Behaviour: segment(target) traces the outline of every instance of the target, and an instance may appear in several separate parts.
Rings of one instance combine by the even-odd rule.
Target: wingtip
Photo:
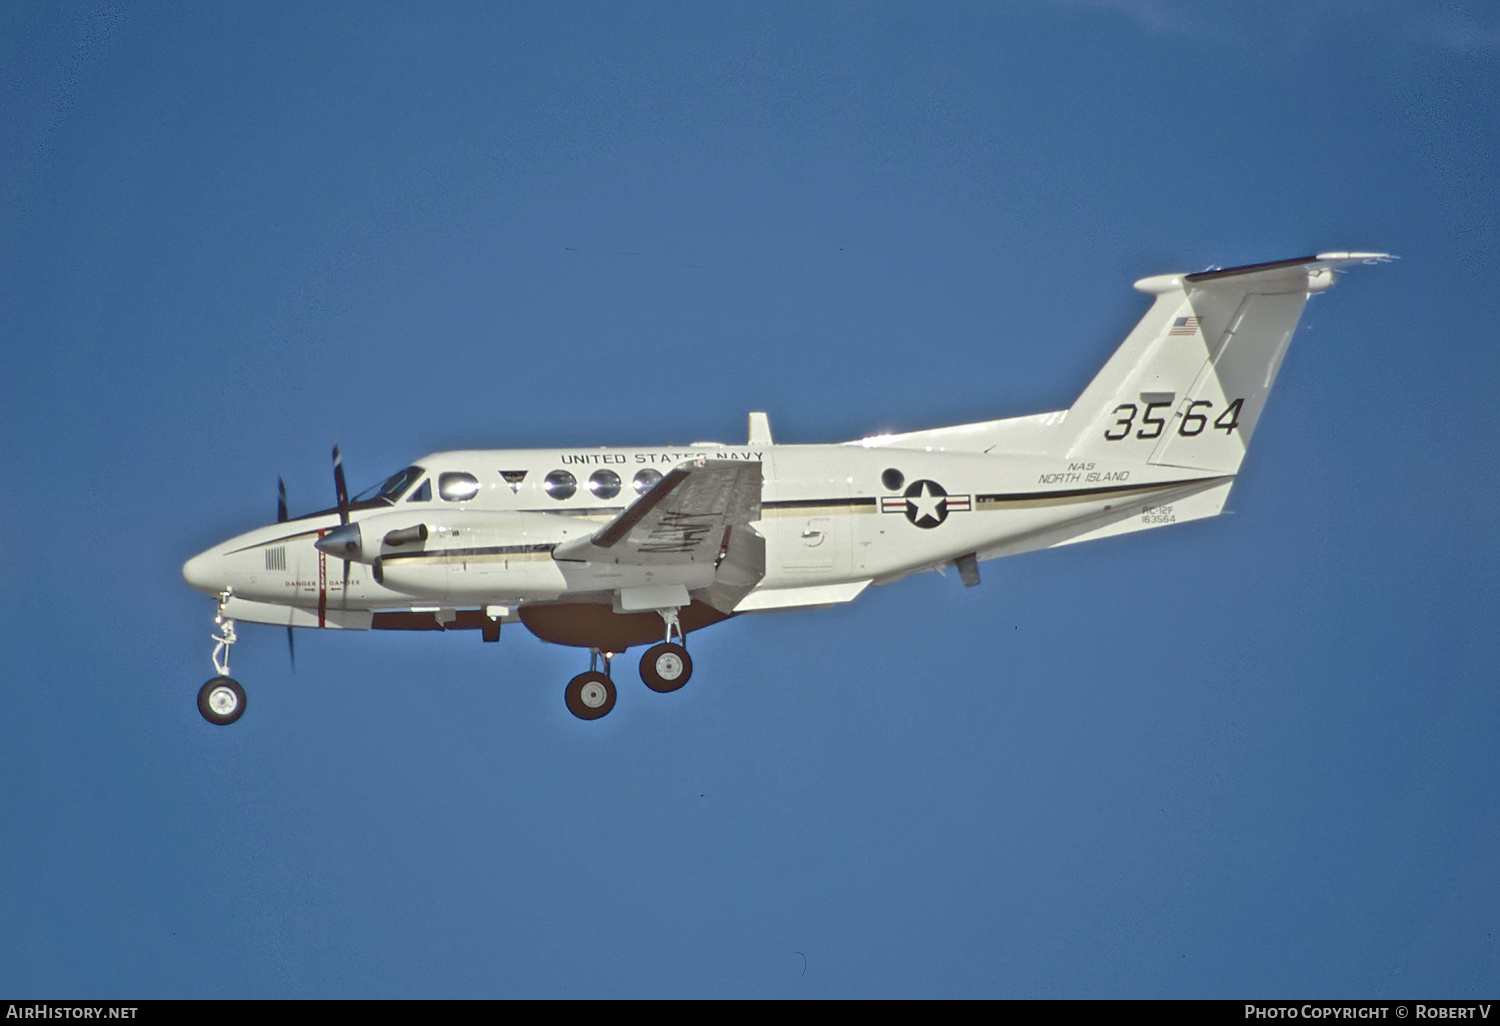
[[[1381,264],[1400,259],[1397,255],[1378,252],[1328,252],[1317,254],[1315,260],[1343,264],[1352,264],[1356,263],[1370,265]]]

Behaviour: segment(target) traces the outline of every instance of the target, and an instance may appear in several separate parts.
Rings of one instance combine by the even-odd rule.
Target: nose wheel
[[[198,696],[198,707],[201,714],[206,720],[217,725],[229,725],[242,716],[246,706],[246,695],[240,683],[226,676],[217,676],[203,685]]]
[[[198,708],[202,716],[211,723],[218,725],[229,725],[243,716],[247,701],[245,691],[239,683],[230,677],[229,657],[231,648],[237,641],[233,620],[225,615],[225,606],[233,591],[229,589],[222,593],[215,621],[219,628],[218,633],[212,636],[215,643],[212,658],[217,675],[204,684],[198,695]]]

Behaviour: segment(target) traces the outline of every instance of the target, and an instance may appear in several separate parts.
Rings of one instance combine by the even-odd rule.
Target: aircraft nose
[[[193,557],[184,564],[182,572],[185,581],[192,588],[211,595],[219,595],[225,588],[224,573],[221,559],[214,550],[208,550]]]

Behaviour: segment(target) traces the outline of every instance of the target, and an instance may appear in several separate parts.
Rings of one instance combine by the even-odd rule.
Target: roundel
[[[928,529],[937,527],[947,519],[949,510],[946,491],[934,481],[922,479],[912,483],[903,493],[906,500],[905,514],[907,519],[919,528]]]

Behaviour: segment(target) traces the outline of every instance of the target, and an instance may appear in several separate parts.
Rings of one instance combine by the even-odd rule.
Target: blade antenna
[[[286,629],[291,669],[295,674],[296,662],[295,651],[294,628],[289,624]]]

